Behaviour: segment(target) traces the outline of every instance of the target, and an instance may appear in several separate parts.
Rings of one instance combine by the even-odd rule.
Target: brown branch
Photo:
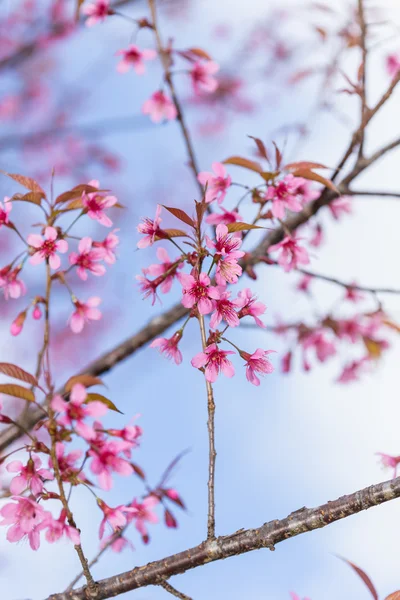
[[[164,581],[160,583],[161,588],[162,587],[168,592],[174,596],[182,600],[192,600],[190,597],[180,592],[172,586],[169,582],[165,581]]]
[[[256,529],[240,530],[233,534],[206,541],[195,547],[115,576],[100,580],[97,587],[98,593],[93,600],[103,600],[133,590],[150,585],[158,585],[166,579],[211,562],[263,548],[274,549],[277,544],[291,538],[329,525],[334,522],[358,513],[369,508],[400,497],[400,477],[368,487],[317,507],[309,509],[305,507],[292,513],[284,519],[270,521]],[[85,586],[73,591],[51,595],[47,600],[87,600]]]
[[[360,43],[362,54],[361,95],[361,112],[360,133],[359,158],[363,158],[364,152],[365,130],[368,117],[368,109],[366,97],[367,92],[366,85],[367,51],[366,41],[367,39],[367,26],[364,11],[364,0],[358,0],[358,15],[360,28],[361,32],[360,37]]]
[[[161,62],[163,67],[165,80],[167,84],[177,111],[177,118],[180,125],[186,148],[190,162],[190,167],[193,173],[200,194],[200,198],[204,195],[203,187],[197,178],[199,170],[193,146],[180,101],[177,95],[175,87],[172,79],[172,75],[170,69],[170,60],[168,51],[164,47],[158,25],[156,6],[155,0],[148,0],[150,10],[155,34],[157,47]]]
[[[400,192],[378,191],[353,190],[348,189],[345,192],[346,195],[354,196],[377,197],[393,198],[394,199],[400,198]]]
[[[369,287],[352,283],[347,283],[343,281],[333,277],[322,274],[316,273],[312,271],[305,269],[301,268],[297,268],[296,271],[305,275],[311,276],[313,278],[317,279],[331,283],[336,284],[346,289],[368,292],[374,294],[378,293],[393,294],[400,294],[400,289],[391,288]],[[274,263],[274,266],[279,266],[278,263]]]

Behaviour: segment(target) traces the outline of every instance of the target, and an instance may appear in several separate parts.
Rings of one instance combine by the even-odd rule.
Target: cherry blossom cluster
[[[34,189],[26,195],[16,194],[11,198],[5,197],[0,206],[0,229],[7,228],[17,234],[24,245],[24,249],[11,262],[0,268],[0,288],[6,299],[18,299],[27,294],[27,287],[22,278],[23,274],[29,265],[35,268],[42,263],[47,263],[51,270],[52,281],[58,281],[68,290],[73,306],[73,311],[69,319],[70,328],[75,333],[81,332],[87,322],[100,320],[101,313],[98,307],[101,301],[100,297],[90,297],[84,300],[76,297],[72,290],[74,278],[78,277],[83,282],[87,281],[89,276],[103,276],[106,272],[106,267],[114,264],[116,259],[116,251],[119,241],[117,234],[118,229],[111,230],[113,224],[109,214],[111,208],[117,204],[117,198],[100,189],[99,182],[94,179],[87,184],[80,185],[56,198],[53,204],[48,202],[43,191],[38,191],[38,184],[28,179],[18,176],[20,183]],[[31,232],[24,238],[12,218],[11,210],[23,201],[32,202],[40,207],[45,216],[45,222],[39,224],[42,233]],[[72,227],[81,219],[92,220],[110,230],[103,239],[97,241],[88,236],[78,238],[72,234]],[[30,301],[26,308],[19,313],[11,325],[11,333],[16,336],[21,332],[29,310],[32,309],[32,317],[39,320],[42,316],[42,308],[45,303],[43,296],[35,296]],[[78,214],[68,226],[60,225],[62,219],[78,210]],[[62,255],[67,255],[67,260],[62,260]],[[77,248],[72,250],[72,244]]]
[[[7,541],[16,542],[26,538],[33,550],[39,549],[42,533],[49,544],[65,536],[76,545],[80,545],[80,532],[72,518],[69,506],[61,490],[69,485],[70,493],[79,485],[87,488],[99,507],[102,517],[99,528],[99,537],[103,545],[109,543],[116,552],[131,544],[122,534],[131,522],[145,543],[149,542],[148,524],[157,523],[159,519],[155,511],[156,507],[164,507],[165,524],[169,527],[177,527],[177,522],[173,514],[166,504],[168,500],[183,508],[183,503],[176,490],[160,485],[153,489],[146,484],[146,494],[141,498],[133,498],[128,504],[111,507],[97,494],[96,489],[107,490],[111,489],[115,475],[126,476],[138,475],[145,483],[144,473],[131,459],[132,451],[138,447],[143,430],[136,424],[129,424],[121,429],[106,428],[98,418],[117,408],[101,394],[89,393],[87,389],[76,377],[67,400],[57,393],[50,401],[49,414],[43,407],[44,417],[40,423],[41,440],[33,436],[25,446],[25,461],[9,459],[16,452],[21,453],[20,448],[4,458],[6,472],[12,476],[8,485],[11,498],[0,510],[0,525],[7,527]],[[59,514],[44,508],[47,500],[60,501]],[[78,439],[87,447],[84,451],[70,446]],[[0,422],[7,424],[14,422],[1,410]],[[14,376],[22,374],[20,369]],[[105,539],[106,527],[109,533]]]
[[[197,48],[191,48],[187,50],[176,50],[170,44],[167,51],[163,51],[162,60],[168,61],[169,78],[176,74],[171,70],[176,59],[183,61],[188,68],[179,69],[179,74],[183,73],[189,77],[193,92],[196,97],[214,93],[218,87],[218,80],[214,77],[220,68],[218,64],[211,60],[207,53]],[[132,69],[137,75],[143,75],[146,70],[146,61],[151,61],[157,57],[157,52],[153,49],[144,49],[135,44],[130,44],[129,46],[116,52],[116,56],[121,57],[116,70],[123,75]],[[152,94],[150,98],[145,101],[142,107],[143,114],[148,115],[154,123],[177,119],[178,111],[174,101],[162,87]],[[96,2],[87,4],[83,8],[83,13],[87,16],[86,25],[90,27],[104,21],[108,16],[116,14],[110,4],[109,0],[96,0]],[[153,29],[153,25],[145,18],[136,20],[137,29]]]

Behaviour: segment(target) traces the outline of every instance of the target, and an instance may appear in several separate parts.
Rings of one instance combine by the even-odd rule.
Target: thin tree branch
[[[164,581],[160,583],[161,588],[162,587],[168,592],[174,596],[182,600],[192,600],[190,597],[182,593],[173,587],[169,582],[165,581]]]
[[[345,192],[346,195],[355,196],[378,197],[384,197],[396,199],[396,198],[400,198],[400,192],[378,191],[353,190],[348,189]]]
[[[358,14],[361,33],[360,38],[360,43],[362,55],[361,91],[361,114],[360,133],[359,158],[363,158],[364,154],[365,129],[368,116],[368,109],[366,97],[367,92],[366,87],[366,79],[367,57],[368,56],[366,43],[367,37],[367,27],[364,10],[364,0],[358,0]]]
[[[160,32],[158,27],[158,23],[155,0],[148,0],[150,10],[155,34],[157,47],[161,62],[163,67],[165,80],[167,84],[177,111],[177,118],[180,125],[190,162],[190,167],[193,173],[200,195],[200,199],[203,195],[203,187],[197,178],[199,170],[193,146],[180,101],[177,95],[175,87],[172,78],[169,61],[170,61],[169,55],[163,44]]]
[[[368,487],[317,507],[309,509],[305,507],[292,513],[284,519],[270,521],[256,529],[240,530],[233,534],[206,541],[195,547],[151,563],[99,581],[95,600],[103,600],[133,590],[150,585],[158,585],[166,579],[211,562],[263,548],[273,550],[277,544],[291,538],[329,525],[334,522],[358,513],[371,507],[376,506],[400,497],[400,477]],[[87,600],[86,588],[82,587],[72,591],[52,595],[46,600]]]
[[[400,289],[393,288],[375,287],[371,287],[360,285],[353,283],[347,283],[343,281],[333,277],[322,274],[316,273],[312,271],[305,269],[301,268],[297,268],[296,271],[309,276],[313,278],[317,279],[331,283],[336,284],[346,289],[368,292],[374,294],[378,293],[391,294],[400,294]],[[274,266],[278,266],[278,264],[274,262]]]

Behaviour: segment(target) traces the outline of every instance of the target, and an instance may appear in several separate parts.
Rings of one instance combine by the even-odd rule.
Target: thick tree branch
[[[354,493],[311,509],[303,508],[292,513],[287,518],[268,522],[256,529],[240,530],[233,534],[206,541],[193,548],[103,580],[97,583],[97,594],[92,600],[103,600],[133,590],[150,585],[158,585],[170,577],[209,563],[262,548],[274,549],[277,544],[288,539],[307,532],[327,526],[334,522],[396,498],[400,497],[400,477],[392,480],[365,488]],[[82,587],[76,590],[52,595],[47,600],[87,600],[86,588]]]

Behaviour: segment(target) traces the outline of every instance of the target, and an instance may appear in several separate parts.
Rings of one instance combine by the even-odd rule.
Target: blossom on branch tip
[[[380,460],[383,467],[388,468],[393,468],[393,479],[397,477],[397,470],[400,463],[400,456],[392,456],[384,453],[378,452],[377,455],[380,456]]]
[[[266,310],[266,306],[261,302],[256,301],[257,298],[249,288],[246,288],[238,293],[238,297],[236,301],[237,305],[241,308],[238,315],[240,319],[246,316],[251,316],[259,327],[266,328],[265,324],[258,318],[260,315],[264,314]]]
[[[196,304],[200,315],[210,314],[215,306],[214,300],[219,298],[219,293],[217,288],[210,285],[210,278],[206,273],[202,273],[196,278],[190,274],[180,273],[177,277],[183,288],[182,304],[187,308],[193,308]]]
[[[13,478],[10,485],[10,490],[12,494],[17,495],[21,494],[25,489],[29,489],[34,496],[38,496],[43,491],[43,480],[52,480],[54,477],[50,471],[46,469],[40,468],[42,463],[38,456],[30,457],[25,467],[20,460],[11,461],[6,468],[9,473],[18,473],[18,475]]]
[[[196,61],[190,70],[190,75],[194,91],[198,95],[202,93],[212,93],[218,88],[218,82],[213,75],[219,71],[219,65],[212,61]]]
[[[110,490],[112,487],[112,473],[115,472],[123,476],[128,476],[132,474],[133,468],[130,463],[118,454],[123,452],[135,445],[135,442],[120,440],[103,441],[97,438],[92,441],[91,448],[88,453],[92,460],[90,465],[90,469],[98,478],[98,482],[100,487],[105,490]]]
[[[80,545],[80,533],[76,528],[67,524],[66,521],[67,516],[65,510],[62,510],[59,519],[54,519],[50,512],[45,512],[45,517],[41,524],[37,527],[40,530],[46,529],[45,538],[47,542],[52,543],[56,542],[64,535],[75,545]]]
[[[90,297],[85,303],[75,299],[74,302],[75,310],[71,316],[69,322],[71,329],[74,333],[80,333],[83,329],[84,325],[92,320],[96,321],[101,319],[101,311],[96,307],[101,303],[101,299],[98,297]]]
[[[220,350],[217,344],[213,343],[205,348],[204,352],[198,353],[191,361],[192,366],[198,369],[205,367],[205,376],[207,381],[211,383],[215,382],[220,372],[221,372],[228,377],[233,377],[235,373],[233,365],[226,357],[231,354],[236,354],[232,351],[226,351]]]
[[[106,213],[104,211],[117,203],[117,198],[113,196],[109,196],[104,192],[88,192],[90,193],[83,192],[82,197],[82,205],[89,218],[96,220],[101,224],[107,227],[111,227],[113,223]],[[98,188],[100,183],[96,180],[91,180],[88,185]]]
[[[8,529],[6,537],[9,542],[17,542],[27,537],[32,550],[37,550],[40,545],[40,531],[39,526],[43,520],[45,513],[42,507],[30,498],[15,496],[11,497],[17,503],[6,503],[0,510],[0,516],[4,518],[0,522],[0,526],[12,526]]]
[[[159,504],[159,500],[156,496],[150,495],[141,502],[133,501],[129,507],[131,509],[128,517],[128,521],[135,520],[135,526],[137,530],[141,535],[144,543],[148,543],[149,539],[146,522],[154,524],[158,522],[158,517],[153,511],[154,507]]]
[[[80,240],[78,247],[79,253],[73,252],[69,255],[69,263],[77,267],[77,273],[81,280],[86,281],[88,277],[87,271],[91,272],[93,275],[100,276],[104,275],[106,271],[105,266],[97,263],[103,259],[105,254],[103,248],[92,248],[93,244],[91,237],[85,237]]]
[[[305,179],[290,174],[278,181],[273,185],[269,186],[265,195],[265,198],[272,201],[272,207],[271,211],[274,217],[281,219],[283,219],[285,215],[285,209],[296,212],[300,212],[303,208],[302,203],[302,196],[298,189],[305,185]]]
[[[3,289],[4,296],[7,301],[10,298],[14,299],[18,298],[26,293],[26,287],[23,281],[19,280],[18,277],[22,267],[18,267],[13,270],[10,264],[0,270],[0,289]]]
[[[231,177],[227,173],[223,164],[215,161],[212,166],[214,173],[208,172],[200,172],[197,177],[198,181],[204,186],[208,185],[205,194],[205,200],[208,204],[217,199],[219,205],[224,201],[227,191],[231,184]]]
[[[328,207],[333,217],[337,220],[343,215],[352,213],[352,207],[351,200],[350,196],[340,196],[328,204]]]
[[[164,353],[168,359],[173,359],[177,365],[181,364],[182,360],[182,355],[178,347],[178,344],[182,337],[182,333],[178,330],[170,339],[164,338],[156,338],[150,345],[150,347],[155,348],[155,347],[159,348],[160,353]]]
[[[9,223],[9,214],[12,209],[12,203],[10,202],[8,197],[4,197],[4,205],[1,201],[0,204],[0,227],[3,225],[8,225]]]
[[[108,410],[107,406],[101,402],[95,401],[85,404],[87,397],[87,390],[82,384],[78,383],[73,385],[68,403],[58,394],[54,396],[51,402],[52,409],[63,414],[57,418],[58,423],[64,426],[74,427],[77,433],[85,440],[90,440],[96,438],[96,433],[93,427],[83,421],[89,416],[94,417],[103,416]]]
[[[269,251],[272,252],[279,251],[278,264],[282,266],[285,272],[288,272],[296,268],[300,265],[304,265],[309,264],[310,260],[306,249],[298,244],[299,238],[294,234],[288,235],[280,242],[274,245],[270,246]]]
[[[135,71],[139,76],[145,72],[145,67],[144,60],[151,60],[155,58],[157,54],[154,50],[149,49],[140,50],[136,45],[132,44],[126,49],[121,49],[115,53],[123,57],[117,66],[117,71],[120,73],[126,73],[132,66]]]
[[[397,53],[393,53],[389,54],[386,58],[386,68],[388,73],[392,78],[396,77],[400,70],[400,54],[398,51]]]
[[[32,253],[29,260],[30,263],[35,265],[39,264],[45,260],[48,260],[51,267],[54,270],[59,268],[61,263],[60,258],[56,253],[58,252],[63,253],[67,252],[68,248],[68,243],[62,239],[58,239],[58,231],[53,227],[49,226],[45,228],[44,238],[38,234],[29,234],[27,240],[32,249]]]
[[[219,292],[219,298],[215,300],[215,308],[210,320],[210,327],[213,329],[217,328],[221,321],[223,320],[231,327],[235,327],[240,324],[238,315],[235,309],[238,305],[238,301],[231,301],[229,300],[231,292],[225,290],[225,288],[222,288],[218,290]]]
[[[207,216],[205,220],[208,224],[217,225],[222,223],[227,225],[239,221],[243,221],[242,216],[235,210],[229,211],[225,209],[225,208],[221,206],[222,214],[215,212]]]
[[[110,265],[115,263],[116,259],[115,249],[119,244],[119,238],[115,233],[120,229],[115,229],[107,235],[103,242],[93,242],[93,247],[98,248],[103,250],[103,261]]]
[[[127,522],[127,519],[124,513],[133,512],[131,508],[123,505],[120,505],[114,508],[112,508],[99,498],[97,502],[103,513],[103,518],[100,524],[99,533],[99,537],[101,540],[104,535],[106,522],[110,525],[113,531],[115,531],[125,526]]]
[[[160,215],[162,207],[158,204],[157,206],[154,221],[146,217],[141,219],[144,221],[137,226],[137,231],[145,236],[137,243],[137,247],[142,249],[143,248],[153,245],[155,241],[157,234],[161,231],[159,225],[161,221]]]
[[[173,283],[174,278],[176,275],[176,270],[183,267],[183,262],[176,265],[175,270],[173,267],[173,263],[170,258],[167,252],[163,247],[158,247],[156,253],[157,257],[161,262],[161,264],[154,264],[147,267],[143,269],[143,273],[147,275],[149,274],[154,277],[161,277],[163,282],[159,285],[162,293],[168,293],[170,290]],[[165,274],[169,271],[169,272],[166,276]]]
[[[95,2],[87,5],[83,5],[82,12],[88,17],[85,23],[88,28],[100,22],[103,22],[108,14],[110,14],[110,5],[109,0],[96,0]]]
[[[245,352],[240,352],[240,356],[246,361],[246,377],[249,382],[257,386],[260,386],[260,381],[256,374],[259,373],[263,375],[272,373],[274,369],[268,358],[268,354],[275,352],[274,350],[264,350],[259,348],[252,354]]]
[[[148,115],[153,122],[158,123],[164,119],[169,120],[174,120],[178,115],[176,107],[174,103],[164,92],[160,90],[153,93],[151,97],[143,103],[142,110],[143,114]]]

